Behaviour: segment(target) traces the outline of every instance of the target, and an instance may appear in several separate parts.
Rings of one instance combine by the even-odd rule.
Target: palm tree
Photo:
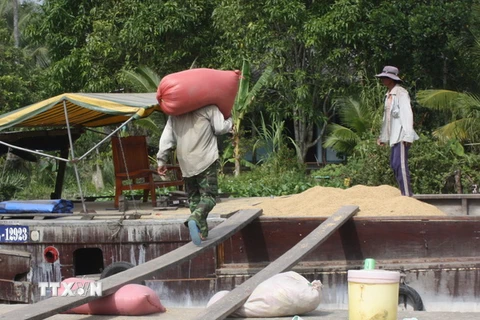
[[[447,90],[422,90],[417,93],[417,99],[419,103],[425,107],[440,111],[451,116],[451,121],[434,131],[433,135],[444,141],[455,139],[464,142],[476,143],[480,136],[480,97],[469,93],[465,93]]]
[[[440,111],[449,118],[449,122],[433,131],[433,135],[442,141],[451,141],[455,140],[463,143],[468,142],[472,144],[478,144],[478,140],[480,135],[480,98],[476,93],[460,92],[443,89],[433,89],[429,90],[422,90],[417,93],[417,99],[420,104],[427,108]],[[466,54],[474,58],[476,62],[480,62],[480,28],[478,22],[478,18],[480,15],[480,5],[476,4],[472,6],[472,21],[469,22],[469,33],[455,40],[455,45],[464,48]]]
[[[331,148],[338,153],[348,155],[352,153],[356,145],[363,139],[368,138],[374,132],[379,130],[383,107],[384,88],[377,82],[373,85],[368,83],[363,87],[359,97],[341,97],[334,100],[334,109],[338,111],[340,118],[340,124],[334,123],[327,126],[328,135],[323,145],[324,148]]]
[[[125,78],[126,82],[132,86],[138,92],[156,92],[159,82],[160,84],[161,77],[153,70],[146,66],[142,66],[134,70],[125,70],[121,72]],[[159,135],[161,131],[158,125],[152,117],[135,120],[133,123],[139,127],[154,133],[155,135]],[[165,116],[163,120],[164,124],[166,121]]]
[[[31,12],[32,6],[21,7],[18,0],[0,0],[0,16],[8,20],[11,19],[11,22],[8,22],[9,29],[11,29],[13,42],[15,48],[19,48],[20,46],[22,30],[29,21],[31,17]]]
[[[161,77],[154,71],[148,67],[142,66],[133,71],[134,70],[124,70],[122,73],[127,81],[131,85],[140,92],[156,92],[159,82],[160,84]]]
[[[352,153],[355,146],[360,142],[363,135],[371,129],[372,125],[372,114],[367,106],[351,96],[346,98],[337,99],[334,103],[339,109],[339,113],[342,125],[334,123],[327,126],[327,131],[330,133],[327,137],[323,145],[326,148],[331,148],[338,153],[347,155]]]
[[[37,16],[35,14],[39,6],[40,5],[34,2],[30,2],[21,6],[19,0],[0,0],[0,17],[5,19],[8,30],[11,34],[11,38],[15,48],[20,48],[22,51],[24,56],[31,59],[36,65],[42,68],[47,67],[50,63],[48,55],[48,50],[42,44],[38,45],[31,44],[31,39],[26,38],[24,32],[27,28]]]

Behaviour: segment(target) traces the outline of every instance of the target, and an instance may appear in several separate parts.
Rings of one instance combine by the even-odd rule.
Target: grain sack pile
[[[357,185],[347,189],[315,186],[301,193],[283,197],[277,197],[265,200],[254,206],[257,208],[263,208],[263,216],[329,216],[336,212],[339,208],[345,205],[358,205],[360,210],[356,216],[443,216],[447,215],[434,206],[415,199],[410,197],[401,196],[400,191],[394,187],[386,185],[371,187],[361,185]]]

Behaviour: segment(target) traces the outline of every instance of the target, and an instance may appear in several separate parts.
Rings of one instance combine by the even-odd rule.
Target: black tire
[[[120,262],[115,262],[105,268],[102,272],[99,279],[103,279],[110,276],[124,271],[134,267],[135,266],[131,263],[123,261],[118,261]]]
[[[417,291],[411,287],[405,284],[400,284],[399,289],[399,303],[404,303],[405,305],[409,305],[413,307],[414,311],[425,311],[423,302],[421,297]]]

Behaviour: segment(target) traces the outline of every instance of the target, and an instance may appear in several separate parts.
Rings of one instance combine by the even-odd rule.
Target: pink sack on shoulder
[[[241,73],[240,71],[227,71],[204,68],[196,68],[170,74],[164,77],[159,84],[156,97],[164,113],[168,115],[179,115],[193,111],[208,105],[217,105],[220,110],[226,118],[230,117],[238,90],[239,80]]]
[[[116,291],[114,294],[103,297],[97,299],[77,307],[70,309],[65,313],[81,314],[104,315],[122,315],[133,316],[146,315],[156,313],[161,313],[166,311],[155,291],[146,286],[137,284],[127,284]],[[87,282],[94,282],[90,279],[74,278],[69,278],[63,281],[68,283],[72,282],[76,283],[72,287],[72,291],[77,289],[77,284],[81,284]],[[61,287],[57,295],[61,295],[63,291]]]

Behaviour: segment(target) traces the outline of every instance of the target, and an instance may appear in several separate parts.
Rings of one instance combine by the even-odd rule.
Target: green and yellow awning
[[[66,127],[68,118],[69,127],[98,127],[116,124],[124,122],[131,118],[138,119],[146,117],[156,110],[161,111],[156,98],[156,93],[65,93],[13,111],[0,116],[0,131],[8,128],[17,127]]]

